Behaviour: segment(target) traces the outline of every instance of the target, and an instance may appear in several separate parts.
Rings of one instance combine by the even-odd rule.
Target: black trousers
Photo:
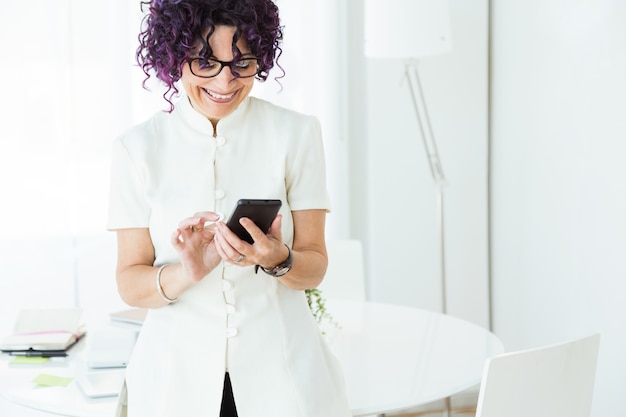
[[[228,373],[226,373],[225,376],[223,392],[222,402],[221,406],[220,417],[237,417],[237,413],[233,395],[231,383],[230,378]]]

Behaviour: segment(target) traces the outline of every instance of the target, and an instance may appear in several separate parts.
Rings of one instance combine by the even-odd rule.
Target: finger
[[[222,259],[228,262],[232,263],[243,264],[244,258],[245,260],[245,255],[242,251],[237,249],[227,241],[220,231],[216,233],[216,239],[218,243],[218,250]],[[229,229],[225,226],[226,232]],[[236,240],[238,238],[235,236]]]
[[[213,212],[199,212],[194,215],[194,218],[197,218],[202,223],[204,228],[209,228],[213,227],[215,223],[220,221],[222,217],[220,214]]]
[[[215,233],[216,223],[203,223],[205,224],[200,223],[200,224],[190,226],[189,228],[185,229],[195,234],[202,233],[209,233],[207,234],[212,235]]]
[[[265,237],[265,233],[250,219],[243,216],[239,221],[242,226],[246,229],[252,238],[255,243],[261,241]]]
[[[189,229],[193,227],[204,227],[204,222],[201,217],[190,217],[184,219],[178,224],[178,228],[182,230]]]
[[[193,217],[202,219],[205,221],[216,222],[221,220],[221,215],[217,213],[209,211],[205,211],[201,212],[195,213]]]
[[[204,232],[208,232],[215,235],[217,224],[212,222],[210,223],[205,223],[203,228],[202,231]]]
[[[215,243],[216,241],[215,247],[218,254],[223,260],[227,261],[230,259],[226,252],[224,248],[224,243],[225,243],[223,238],[218,232],[215,236]]]
[[[184,220],[179,223],[178,227],[183,230],[187,231],[196,232],[208,231],[212,233],[214,232],[216,222],[210,221],[205,219],[207,218],[199,217],[195,218],[189,218]]]
[[[282,214],[278,214],[271,224],[268,234],[276,238],[277,240],[282,241]]]
[[[174,247],[178,249],[182,249],[184,246],[184,242],[182,237],[182,233],[180,229],[177,229],[172,233],[171,238],[171,243]]]
[[[235,251],[241,252],[246,250],[244,249],[248,243],[241,240],[225,223],[221,222],[216,224],[216,230],[222,238],[225,244],[227,244]]]

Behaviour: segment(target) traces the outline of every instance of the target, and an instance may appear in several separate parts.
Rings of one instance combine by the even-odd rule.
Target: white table
[[[368,303],[328,300],[328,310],[341,325],[341,329],[328,332],[329,341],[344,368],[349,398],[354,416],[388,413],[414,407],[445,398],[478,384],[481,379],[485,359],[503,353],[503,346],[498,337],[483,328],[463,320],[446,315],[408,307],[367,302]]]
[[[79,342],[70,349],[70,356],[66,358],[51,358],[44,366],[34,366],[30,365],[12,366],[7,363],[15,358],[5,355],[0,356],[0,395],[11,402],[33,409],[66,416],[87,417],[113,417],[117,399],[113,397],[97,399],[91,399],[83,395],[75,381],[71,383],[66,387],[38,387],[32,382],[35,377],[42,374],[74,378],[80,372],[85,372],[87,368],[84,362],[87,337],[83,337]],[[111,327],[115,330],[130,332],[136,332],[139,326],[112,325],[109,320],[107,314],[102,312],[90,312],[85,316],[88,332],[93,331],[107,330]]]
[[[502,343],[495,335],[476,325],[453,317],[414,308],[367,302],[327,300],[327,309],[341,328],[324,325],[328,341],[343,365],[350,402],[354,416],[381,414],[402,410],[448,397],[480,382],[484,363],[487,358],[504,352]],[[6,358],[0,361],[0,393],[9,400],[28,407],[68,416],[85,417],[112,417],[115,409],[115,398],[99,399],[86,399],[74,382],[64,388],[58,387],[36,388],[32,382],[33,378],[42,373],[73,377],[82,365],[80,361],[82,347],[81,343],[72,349],[72,355],[66,362],[52,363],[43,367],[29,368],[8,366]]]

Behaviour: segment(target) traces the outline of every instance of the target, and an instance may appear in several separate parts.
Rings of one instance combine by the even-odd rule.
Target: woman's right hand
[[[186,218],[180,222],[176,231],[172,234],[171,243],[178,253],[180,257],[182,270],[183,275],[191,282],[197,282],[201,280],[217,266],[221,262],[221,258],[216,249],[214,238],[214,222],[220,221],[220,216],[213,212],[199,212],[192,217]]]

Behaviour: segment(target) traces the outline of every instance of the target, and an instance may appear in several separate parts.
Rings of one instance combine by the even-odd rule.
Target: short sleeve
[[[112,230],[128,228],[145,228],[149,227],[150,208],[146,199],[145,186],[145,176],[134,162],[122,138],[118,138],[113,145],[111,167],[109,203],[107,229]]]
[[[291,148],[286,171],[287,176],[286,181],[288,199],[292,210],[321,209],[330,211],[330,201],[327,188],[325,155],[320,124],[317,118],[310,116],[305,116],[304,122],[298,128],[299,132],[297,141],[290,141]]]

